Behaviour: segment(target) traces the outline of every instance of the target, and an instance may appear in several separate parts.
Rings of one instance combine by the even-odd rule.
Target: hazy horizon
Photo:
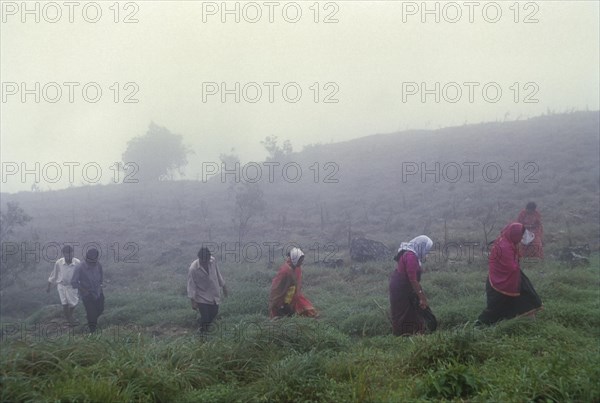
[[[112,3],[81,2],[73,11],[59,2],[57,8],[34,2],[27,3],[33,13],[24,13],[19,2],[2,2],[0,75],[2,83],[1,160],[33,168],[36,163],[95,162],[104,169],[99,183],[108,183],[112,174],[110,166],[120,160],[128,140],[145,133],[151,121],[183,136],[184,142],[194,151],[185,170],[189,179],[194,178],[202,161],[218,162],[219,154],[234,151],[243,161],[263,160],[266,152],[259,142],[269,135],[292,141],[295,152],[310,144],[340,142],[379,133],[392,133],[409,129],[433,129],[492,121],[521,120],[552,112],[599,110],[599,2],[480,2],[472,9],[461,2],[428,2],[429,15],[421,9],[422,2],[383,2],[345,1],[316,3],[279,2],[272,9],[264,2],[227,2],[230,11],[239,12],[239,23],[235,14],[222,14],[222,2],[175,2],[119,2],[119,13]],[[6,178],[3,171],[2,192],[30,191],[33,175],[23,184],[18,174]],[[224,103],[215,91],[223,82],[229,91],[239,82],[239,93],[226,95]],[[90,100],[98,87],[103,91],[97,102],[84,99],[81,89],[91,82]],[[58,183],[40,183],[41,190],[65,188],[69,183],[63,177]],[[429,89],[440,88],[421,99],[421,82]],[[503,92],[496,102],[493,92],[498,88]],[[78,170],[73,185],[81,185]],[[69,90],[73,88],[73,103],[69,99]],[[298,87],[303,94],[294,99]]]

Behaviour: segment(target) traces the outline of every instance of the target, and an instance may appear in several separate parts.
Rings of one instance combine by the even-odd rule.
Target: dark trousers
[[[527,276],[521,270],[521,287],[519,296],[508,296],[498,292],[491,285],[488,277],[486,284],[487,307],[480,315],[478,319],[482,324],[493,324],[505,319],[510,319],[522,315],[534,312],[542,307],[542,301]]]
[[[218,313],[218,304],[212,304],[198,303],[198,310],[200,313],[200,317],[199,321],[200,327],[200,331],[205,332],[209,330],[209,327],[216,317]]]
[[[104,295],[100,294],[99,298],[95,298],[92,294],[81,298],[82,299],[86,312],[87,319],[89,328],[91,333],[93,333],[96,331],[98,318],[104,311]]]

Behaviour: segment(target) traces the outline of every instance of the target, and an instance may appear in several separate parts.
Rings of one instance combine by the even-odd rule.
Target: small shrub
[[[439,399],[443,399],[466,398],[476,394],[481,387],[481,383],[473,369],[457,362],[446,364],[441,368],[436,370],[429,370],[424,377],[419,383],[417,390],[424,396],[428,398]]]

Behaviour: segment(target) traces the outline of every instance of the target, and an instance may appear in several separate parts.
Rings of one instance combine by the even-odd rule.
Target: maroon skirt
[[[425,329],[425,322],[420,308],[415,302],[416,296],[406,275],[394,270],[390,277],[389,286],[389,291],[391,311],[391,317],[393,332],[395,336],[404,335],[408,335],[424,333]]]

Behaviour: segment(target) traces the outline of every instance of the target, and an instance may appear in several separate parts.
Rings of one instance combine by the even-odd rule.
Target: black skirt
[[[509,296],[496,291],[491,285],[488,277],[486,284],[487,307],[480,315],[478,319],[482,324],[492,324],[504,319],[508,319],[534,312],[542,308],[542,302],[529,279],[522,271],[520,271],[521,281],[520,296]]]

